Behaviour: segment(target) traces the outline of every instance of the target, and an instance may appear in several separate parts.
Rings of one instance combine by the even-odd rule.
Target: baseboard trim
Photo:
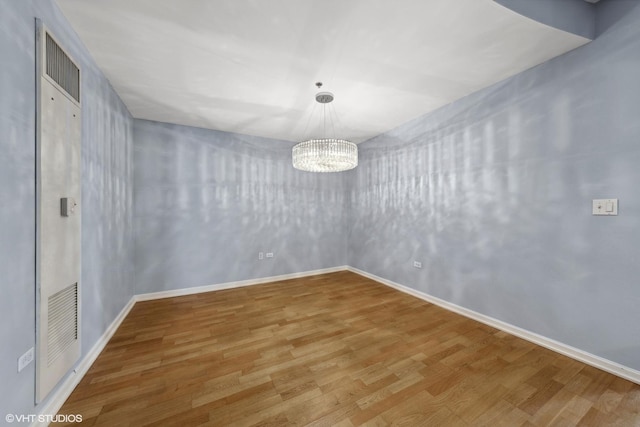
[[[466,317],[503,331],[579,361],[640,385],[640,371],[622,365],[560,342],[529,331],[463,307],[375,275],[348,265],[347,270],[428,302]]]
[[[259,278],[240,281],[229,282],[217,284],[195,287],[141,294],[135,296],[136,301],[145,301],[175,297],[215,291],[242,287],[293,279],[348,270],[347,266],[334,267],[282,275]]]
[[[136,300],[134,295],[127,303],[94,345],[90,350],[77,364],[50,397],[43,408],[39,412],[39,414],[50,415],[56,415],[64,403],[68,398],[100,354],[135,304]],[[48,423],[42,423],[37,421],[32,424],[32,427],[48,426]]]
[[[584,351],[471,310],[367,272],[351,266],[340,266],[329,268],[289,274],[182,289],[134,295],[108,327],[100,338],[55,391],[38,413],[55,416],[102,351],[133,307],[136,302],[167,298],[268,283],[342,271],[350,271],[453,312],[503,331],[612,374],[640,385],[640,371],[635,370]],[[31,427],[44,427],[48,424],[35,421]]]
[[[205,286],[135,295],[130,300],[117,316],[90,350],[67,376],[46,402],[38,413],[45,415],[56,415],[64,403],[87,372],[133,307],[136,302],[167,298],[173,297],[255,285],[342,271],[348,270],[348,266],[335,267],[289,274],[217,284]],[[49,424],[36,421],[30,426],[35,427],[44,427]]]

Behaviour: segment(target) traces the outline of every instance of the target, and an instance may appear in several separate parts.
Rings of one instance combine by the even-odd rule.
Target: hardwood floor
[[[239,426],[319,425],[328,426],[386,425],[427,426],[569,426],[640,425],[640,386],[349,272],[341,272],[313,277],[195,295],[137,303],[104,350],[67,401],[59,413],[83,415],[83,425],[130,426],[157,425],[195,426],[200,425]]]

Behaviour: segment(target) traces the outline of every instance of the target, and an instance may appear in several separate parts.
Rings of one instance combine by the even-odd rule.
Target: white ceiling
[[[321,136],[320,112],[314,99],[316,81],[324,82],[324,88],[337,96],[332,105],[337,115],[336,136],[360,142],[391,129],[414,118],[586,43],[588,39],[554,29],[521,16],[489,0],[117,0],[56,0],[62,10],[134,117],[159,121],[294,141]]]

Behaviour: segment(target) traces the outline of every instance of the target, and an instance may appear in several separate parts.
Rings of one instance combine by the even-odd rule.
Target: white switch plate
[[[34,360],[34,348],[32,347],[26,352],[18,359],[18,372],[20,372]]]
[[[258,258],[259,260],[263,260],[264,258],[264,254],[263,252],[259,252]]]
[[[618,199],[594,199],[592,202],[592,214],[602,216],[618,216]]]
[[[418,261],[414,261],[413,264],[414,267],[417,268],[422,268],[422,263]]]
[[[275,255],[271,252],[267,252],[266,254],[266,258],[273,258],[274,256]]]

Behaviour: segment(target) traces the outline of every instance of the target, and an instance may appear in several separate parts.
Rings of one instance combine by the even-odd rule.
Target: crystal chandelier
[[[347,140],[326,137],[319,139],[310,139],[299,143],[293,147],[292,152],[293,165],[296,169],[313,172],[337,172],[349,170],[355,168],[358,163],[358,154],[357,145]],[[334,98],[333,94],[329,92],[320,92],[316,94],[316,101],[323,105],[323,112],[326,134],[326,105],[332,102]],[[319,89],[323,84],[319,82],[315,84]]]

